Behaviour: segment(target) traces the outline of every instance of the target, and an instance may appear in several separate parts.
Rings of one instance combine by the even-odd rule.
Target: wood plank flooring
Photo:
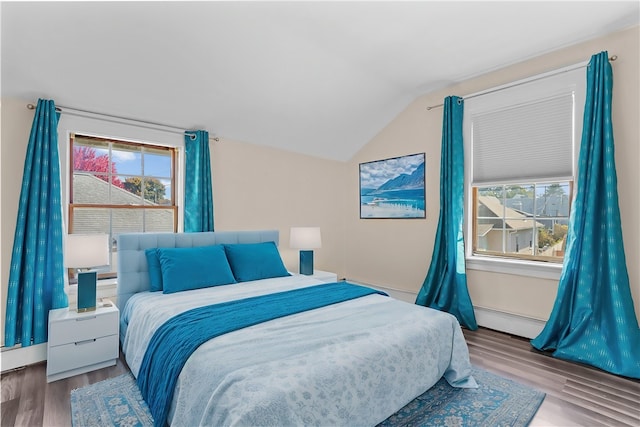
[[[531,423],[531,427],[552,426],[564,427],[579,426],[640,426],[640,381],[618,377],[590,367],[556,359],[532,349],[528,340],[482,328],[477,331],[464,330],[472,363],[477,366],[548,393],[545,400]],[[129,370],[121,356],[115,366],[46,384],[46,364],[42,363],[2,374],[0,416],[1,426],[30,426],[63,427],[70,426],[70,392],[74,389],[125,373]]]
[[[488,329],[481,328],[477,331],[463,330],[469,348],[471,363],[492,372],[530,386],[547,394],[544,401],[530,425],[534,427],[549,426],[567,427],[574,426],[640,426],[640,381],[616,376],[591,367],[557,359],[532,348],[528,340]]]
[[[46,361],[2,374],[0,378],[1,388],[0,423],[2,427],[8,426],[33,427],[41,426],[50,427],[64,427],[71,426],[70,392],[75,389],[126,373],[129,369],[121,354],[115,366],[105,368],[50,383],[46,383]]]

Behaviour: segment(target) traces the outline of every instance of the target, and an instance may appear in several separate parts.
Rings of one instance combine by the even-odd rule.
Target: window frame
[[[475,253],[476,208],[475,188],[496,185],[508,185],[529,184],[535,182],[570,182],[571,189],[570,204],[574,201],[576,191],[575,184],[577,173],[577,164],[582,128],[582,118],[586,93],[586,80],[584,67],[589,63],[585,62],[557,70],[537,75],[466,96],[463,124],[465,160],[467,164],[465,168],[465,220],[464,228],[465,240],[472,243],[465,246],[466,265],[468,269],[557,280],[560,276],[562,269],[562,263],[527,259],[523,257],[509,257]],[[538,180],[530,177],[507,182],[485,183],[473,183],[473,138],[469,110],[486,109],[501,102],[499,97],[487,96],[488,100],[485,106],[480,103],[486,96],[501,92],[503,96],[513,96],[513,103],[527,102],[538,97],[541,90],[545,93],[556,93],[562,86],[571,88],[574,92],[573,135],[573,162],[572,167],[573,173],[571,177],[548,177]],[[473,101],[468,100],[478,97]]]
[[[78,133],[71,133],[69,140],[69,163],[68,178],[69,182],[68,205],[68,227],[69,233],[74,233],[74,211],[77,209],[114,209],[153,210],[157,209],[162,210],[171,210],[173,213],[173,222],[172,226],[173,232],[177,232],[177,227],[178,205],[175,194],[176,178],[176,148],[149,144],[145,144],[118,139],[83,135]],[[172,203],[167,205],[144,205],[144,196],[141,196],[141,204],[86,203],[75,203],[73,199],[73,178],[75,173],[73,161],[76,138],[81,138],[85,140],[93,140],[106,143],[112,148],[112,144],[117,144],[132,147],[141,147],[141,154],[144,148],[167,151],[171,158],[171,199]],[[118,275],[113,271],[100,273],[98,278],[113,278]],[[109,150],[110,166],[112,160],[111,149]],[[113,176],[111,172],[107,172],[107,176]],[[143,179],[148,176],[142,174]],[[110,229],[110,235],[112,235],[112,230]]]
[[[69,233],[69,206],[71,198],[71,175],[68,171],[72,170],[72,165],[69,165],[71,145],[71,134],[79,134],[85,136],[121,141],[144,145],[173,148],[175,157],[174,168],[175,185],[172,189],[177,210],[174,220],[177,224],[175,228],[177,233],[183,231],[184,206],[182,202],[184,198],[184,134],[176,131],[174,128],[158,126],[141,126],[139,122],[122,118],[115,119],[110,116],[103,116],[99,114],[65,108],[59,119],[58,128],[58,140],[61,177],[61,195],[65,228],[65,233]],[[98,286],[111,286],[114,278],[99,280]],[[65,288],[69,288],[68,278],[65,274]]]

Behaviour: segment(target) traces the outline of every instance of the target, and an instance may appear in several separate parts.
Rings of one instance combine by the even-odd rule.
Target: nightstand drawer
[[[75,341],[69,344],[61,345],[49,348],[47,367],[47,375],[50,375],[84,366],[88,366],[94,364],[118,358],[118,333],[114,335],[99,338]]]
[[[49,337],[50,341],[49,346],[60,346],[60,345],[79,342],[95,338],[117,334],[119,325],[117,311],[113,311],[107,313],[85,314],[74,318],[70,318],[50,323]]]

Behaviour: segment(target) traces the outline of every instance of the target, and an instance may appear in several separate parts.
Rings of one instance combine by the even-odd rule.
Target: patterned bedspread
[[[200,346],[187,361],[178,379],[168,420],[173,426],[207,425],[376,425],[437,382],[443,375],[453,386],[474,387],[466,344],[456,319],[451,315],[378,295],[377,294],[274,320],[217,337]],[[164,295],[145,292],[133,296],[122,313],[127,330],[122,349],[133,374],[137,376],[146,348],[155,329],[171,317],[191,308],[317,284],[313,278],[293,276]]]

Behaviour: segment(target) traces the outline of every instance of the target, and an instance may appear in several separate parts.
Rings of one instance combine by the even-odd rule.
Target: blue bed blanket
[[[138,386],[153,415],[156,426],[165,426],[176,383],[179,375],[188,358],[199,346],[213,338],[233,331],[283,317],[358,298],[375,293],[385,295],[382,291],[343,282],[339,282],[302,288],[196,308],[174,316],[162,325],[153,335],[144,355],[137,377]]]

